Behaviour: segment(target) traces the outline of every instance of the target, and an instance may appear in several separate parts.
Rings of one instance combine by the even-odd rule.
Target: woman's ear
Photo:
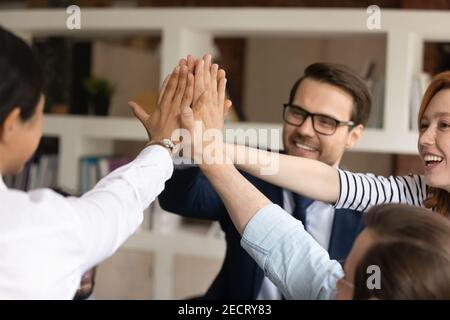
[[[12,138],[14,135],[20,120],[20,107],[16,107],[8,114],[3,123],[0,127],[0,141],[4,143],[8,143]]]

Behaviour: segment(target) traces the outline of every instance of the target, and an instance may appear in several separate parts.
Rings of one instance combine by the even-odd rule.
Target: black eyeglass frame
[[[322,114],[314,113],[312,113],[295,104],[284,103],[283,106],[283,120],[287,123],[294,126],[298,127],[302,126],[305,121],[306,121],[308,117],[311,117],[313,126],[313,129],[318,133],[324,135],[333,135],[336,131],[339,126],[348,126],[352,129],[355,125],[356,124],[352,121],[340,121],[330,116]],[[314,118],[316,116],[318,116],[326,118],[331,120],[335,122],[336,124],[332,133],[324,133],[317,130],[315,125]],[[295,124],[288,121],[286,115],[288,107],[289,108],[293,108],[298,110],[302,112],[306,115],[303,121],[299,124]]]

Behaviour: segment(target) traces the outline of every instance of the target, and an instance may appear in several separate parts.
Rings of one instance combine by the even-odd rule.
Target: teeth
[[[424,157],[424,161],[435,161],[440,162],[444,159],[442,157],[431,155],[425,155]]]
[[[316,151],[315,149],[305,145],[298,143],[296,143],[296,145],[299,149],[300,148],[310,151]]]

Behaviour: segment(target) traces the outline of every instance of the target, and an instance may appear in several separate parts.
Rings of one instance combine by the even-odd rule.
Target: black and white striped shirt
[[[417,206],[424,207],[423,201],[426,199],[427,192],[427,188],[424,177],[419,175],[397,176],[384,177],[371,174],[354,173],[342,170],[338,170],[340,183],[340,193],[337,201],[335,205],[336,208],[345,208],[360,211],[366,211],[371,207],[379,204],[388,203],[402,203]]]

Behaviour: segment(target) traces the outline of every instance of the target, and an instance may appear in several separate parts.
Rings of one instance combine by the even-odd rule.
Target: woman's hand
[[[192,101],[194,82],[193,75],[188,73],[188,68],[185,66],[177,66],[171,74],[167,76],[161,88],[158,100],[158,105],[155,111],[150,115],[145,112],[143,108],[136,103],[131,101],[129,104],[135,116],[143,124],[147,131],[150,142],[158,142],[165,138],[171,139],[177,143],[178,137],[174,137],[175,130],[180,128],[180,115],[182,107],[191,105]]]

